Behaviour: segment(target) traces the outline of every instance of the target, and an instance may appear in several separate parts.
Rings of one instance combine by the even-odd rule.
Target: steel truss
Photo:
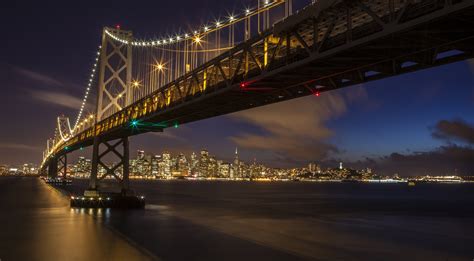
[[[59,175],[65,179],[67,178],[67,154],[62,154],[64,155],[59,156],[57,162],[58,163],[57,172]]]
[[[123,193],[126,193],[129,189],[129,142],[128,137],[124,137],[119,139],[112,143],[109,141],[101,141],[99,137],[95,137],[93,145],[92,170],[90,180],[89,190],[95,191],[99,188],[98,183],[104,179],[109,176],[115,178],[120,184]],[[103,157],[111,153],[119,157],[119,162],[110,167],[102,161]],[[99,176],[99,167],[102,167],[105,171],[104,175]],[[100,146],[105,145],[105,150],[101,152]],[[120,145],[122,145],[122,152],[116,149]],[[118,173],[121,172],[121,175]]]
[[[132,49],[131,45],[116,41],[111,38],[107,35],[106,31],[110,32],[122,39],[130,40],[131,41],[133,37],[132,32],[109,28],[104,28],[102,40],[102,44],[100,60],[99,72],[98,95],[96,121],[99,121],[122,109],[130,104],[131,92],[132,53]]]

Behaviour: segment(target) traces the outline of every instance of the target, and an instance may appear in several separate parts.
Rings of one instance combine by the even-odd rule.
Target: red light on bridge
[[[244,82],[243,81],[240,85],[241,88],[245,88],[246,87],[246,83]]]
[[[117,30],[120,30],[121,28],[120,24],[116,24],[116,26],[115,26]]]
[[[314,96],[319,97],[320,96],[320,92],[318,91],[314,93]]]

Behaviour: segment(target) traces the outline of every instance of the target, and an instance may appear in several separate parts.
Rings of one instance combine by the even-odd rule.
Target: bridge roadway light
[[[165,66],[161,63],[158,63],[156,66],[156,67],[159,71],[163,71],[164,67]]]
[[[199,36],[195,36],[197,37],[194,37],[193,42],[197,43],[198,45],[201,41],[201,38]]]
[[[132,82],[132,86],[138,88],[140,85],[140,83],[136,80]]]

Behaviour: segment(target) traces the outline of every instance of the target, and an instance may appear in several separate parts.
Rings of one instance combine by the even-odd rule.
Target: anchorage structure
[[[101,46],[86,89],[84,101],[73,128],[66,117],[59,119],[55,138],[48,140],[41,167],[42,172],[50,176],[57,176],[59,159],[72,151],[93,145],[92,170],[88,195],[100,195],[100,181],[110,176],[118,180],[123,195],[130,194],[128,176],[129,146],[128,137],[152,131],[158,131],[190,122],[308,95],[318,95],[327,91],[463,60],[474,57],[474,0],[329,0],[309,1],[307,6],[292,15],[291,2],[281,0],[259,1],[256,7],[186,32],[167,37],[145,40],[135,38],[131,32],[115,28],[104,28]],[[95,108],[85,115],[87,95],[93,91],[97,94]],[[109,166],[103,160],[108,153],[118,157],[118,163]],[[100,167],[105,171],[99,175]]]

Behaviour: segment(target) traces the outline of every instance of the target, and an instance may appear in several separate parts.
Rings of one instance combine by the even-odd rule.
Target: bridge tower
[[[97,88],[97,108],[95,116],[95,122],[96,124],[131,104],[132,96],[132,48],[130,43],[133,39],[133,35],[131,31],[126,31],[115,28],[105,27],[103,31],[101,50],[99,61],[99,76]],[[84,192],[85,196],[98,196],[100,187],[99,182],[109,176],[115,178],[120,184],[122,194],[129,194],[129,143],[128,136],[118,137],[99,137],[97,130],[95,130],[95,137],[93,143],[92,168],[90,179],[89,189]],[[119,158],[119,162],[110,167],[102,161],[104,157],[111,153]],[[101,166],[106,172],[99,177]],[[119,37],[123,41],[117,41],[115,37]],[[122,145],[122,150],[116,149]]]
[[[99,65],[99,72],[96,119],[97,122],[121,110],[126,106],[130,105],[132,99],[131,95],[132,67],[132,45],[127,43],[133,39],[133,35],[131,31],[126,31],[115,28],[105,27],[103,31],[101,50]],[[112,35],[126,41],[124,42],[118,41],[112,38]]]

